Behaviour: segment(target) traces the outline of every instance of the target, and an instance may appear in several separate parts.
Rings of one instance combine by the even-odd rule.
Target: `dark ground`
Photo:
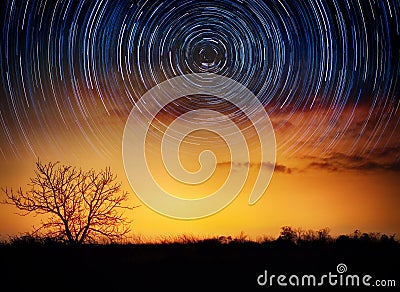
[[[280,288],[275,280],[273,286],[258,286],[257,277],[267,269],[269,275],[296,275],[313,274],[319,280],[322,275],[330,273],[339,275],[336,269],[338,264],[343,263],[347,266],[347,272],[342,275],[372,275],[371,284],[377,279],[384,280],[395,279],[397,287],[361,287],[357,291],[399,291],[400,281],[400,243],[396,241],[373,242],[343,238],[332,242],[301,242],[296,244],[290,241],[278,240],[261,243],[247,241],[224,243],[214,239],[200,241],[192,243],[141,244],[121,245],[95,245],[71,246],[54,243],[22,243],[4,244],[0,246],[0,275],[2,291],[84,291],[177,291],[230,291],[276,291],[299,291],[290,286]],[[326,280],[322,287],[306,287],[301,290],[307,291],[346,291],[350,288],[337,285],[333,290]],[[2,290],[5,285],[13,290]]]

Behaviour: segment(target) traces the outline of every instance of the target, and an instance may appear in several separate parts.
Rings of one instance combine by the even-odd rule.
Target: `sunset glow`
[[[352,233],[355,229],[400,235],[400,119],[399,60],[400,8],[397,1],[260,1],[182,1],[179,5],[171,1],[78,1],[50,1],[47,6],[40,1],[24,1],[20,6],[9,0],[1,12],[0,151],[0,188],[26,189],[38,159],[97,170],[110,166],[129,195],[128,205],[138,207],[124,212],[132,222],[131,237],[157,238],[188,234],[197,236],[236,235],[243,232],[253,238],[278,235],[280,228],[286,225],[311,229],[330,228],[332,234]],[[131,111],[150,89],[173,77],[205,72],[231,78],[251,91],[268,114],[272,124],[276,141],[276,161],[271,181],[263,196],[253,205],[249,205],[249,198],[260,168],[270,166],[266,160],[260,161],[260,143],[255,127],[244,113],[253,101],[244,99],[242,108],[214,96],[186,96],[165,106],[152,122],[146,141],[147,162],[153,176],[164,190],[184,199],[198,199],[217,191],[231,173],[235,179],[243,178],[248,168],[249,174],[242,190],[234,201],[216,214],[199,219],[181,220],[159,214],[140,201],[129,183],[124,166],[122,149],[124,129]],[[212,150],[216,158],[215,171],[209,179],[197,185],[179,182],[167,173],[161,154],[161,140],[169,125],[182,114],[203,108],[214,110],[229,117],[244,136],[249,150],[243,149],[243,159],[232,160],[230,150],[234,148],[212,131],[196,130],[186,136],[179,150],[182,165],[189,173],[200,170],[199,155],[203,150]],[[0,208],[0,238],[30,231],[32,226],[40,224],[40,216],[18,216],[16,208],[2,204]]]

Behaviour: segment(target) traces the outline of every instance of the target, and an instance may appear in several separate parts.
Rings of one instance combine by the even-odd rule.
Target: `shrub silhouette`
[[[332,240],[332,238],[329,234],[331,229],[327,228],[324,228],[317,231],[311,230],[305,230],[301,228],[294,228],[290,226],[283,226],[279,235],[278,240],[283,241],[290,242],[298,244],[305,242],[317,242],[321,243],[324,242],[328,242]]]
[[[32,287],[32,281],[46,277],[46,285],[51,288],[62,287],[60,283],[67,283],[71,276],[82,276],[90,280],[81,282],[88,285],[84,290],[80,285],[78,290],[85,291],[101,290],[122,291],[133,287],[145,290],[187,290],[195,284],[195,290],[209,289],[225,291],[232,290],[252,291],[257,285],[257,276],[267,270],[269,275],[276,274],[297,275],[312,274],[318,277],[329,272],[336,273],[338,263],[344,263],[348,268],[348,275],[358,275],[371,274],[376,279],[397,279],[400,259],[400,243],[392,236],[370,233],[348,234],[333,238],[327,235],[327,228],[317,231],[291,227],[282,229],[283,233],[278,239],[265,238],[257,241],[250,240],[242,233],[236,236],[220,235],[204,238],[194,235],[170,236],[157,241],[148,242],[145,238],[135,239],[135,243],[113,244],[90,244],[72,247],[66,244],[53,244],[39,238],[22,236],[17,238],[8,244],[0,244],[0,271],[4,278],[15,285],[27,283],[28,287],[12,287],[16,290],[27,290]],[[330,288],[326,281],[322,288]],[[295,238],[296,242],[286,240]],[[314,289],[306,287],[306,291]],[[347,287],[339,287],[338,291]]]

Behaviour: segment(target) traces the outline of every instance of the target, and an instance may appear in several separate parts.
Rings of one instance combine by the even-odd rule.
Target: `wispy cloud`
[[[232,163],[232,168],[242,168],[240,167],[247,168],[247,167],[254,168],[260,168],[260,164],[262,168],[268,168],[270,169],[274,167],[274,171],[276,172],[288,174],[292,174],[296,169],[295,168],[291,168],[281,164],[274,164],[270,162],[257,163],[241,162],[232,162],[226,161],[228,162],[221,162],[217,164],[217,166],[222,167],[230,167]]]
[[[376,149],[367,156],[357,155],[349,155],[336,152],[321,158],[308,156],[303,159],[314,160],[308,164],[306,168],[311,169],[323,169],[329,171],[396,171],[394,172],[400,171],[400,160],[395,157],[400,153],[398,148],[394,147],[389,147],[383,148]]]

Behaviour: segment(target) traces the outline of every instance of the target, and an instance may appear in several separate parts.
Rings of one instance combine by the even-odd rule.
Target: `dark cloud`
[[[337,171],[338,169],[333,164],[326,162],[313,162],[309,164],[307,168],[320,169],[324,169],[330,171]]]
[[[307,168],[316,169],[323,169],[329,171],[344,171],[348,170],[357,171],[400,171],[400,160],[398,159],[399,149],[398,147],[388,147],[386,148],[376,149],[375,152],[368,156],[362,156],[357,154],[353,155],[349,155],[342,153],[335,152],[327,157],[320,158],[314,157],[302,157],[305,159],[309,159],[314,160],[308,164]]]
[[[375,157],[376,158],[395,158],[398,160],[400,156],[400,146],[396,146],[398,147],[389,147],[377,148],[370,151],[371,156]]]
[[[275,172],[283,173],[287,174],[291,174],[296,170],[293,168],[291,168],[281,164],[275,164],[275,166],[270,162],[262,162],[261,167],[269,168],[270,170],[273,166]],[[260,163],[239,162],[233,162],[233,168],[238,167],[255,167],[260,168]],[[218,166],[223,167],[230,167],[231,163],[231,162],[227,161],[229,162],[221,162],[217,164]]]
[[[280,164],[275,164],[275,171],[278,172],[289,174],[291,174],[292,173],[294,169],[288,167]]]
[[[399,161],[390,163],[379,163],[371,161],[352,167],[351,169],[356,170],[379,171],[384,170],[389,171],[393,171],[397,172],[400,171],[400,163]]]

